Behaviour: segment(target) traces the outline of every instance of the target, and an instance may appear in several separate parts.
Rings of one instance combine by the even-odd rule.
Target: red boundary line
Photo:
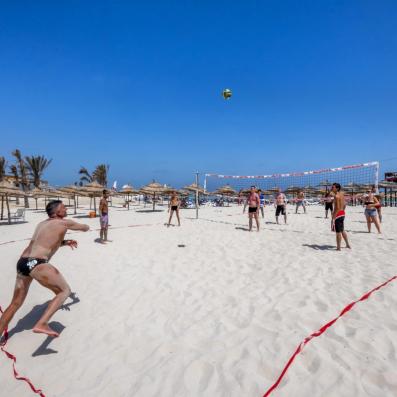
[[[341,312],[338,317],[335,318],[307,337],[300,343],[295,351],[286,364],[277,380],[265,393],[262,397],[267,397],[276,389],[288,370],[298,354],[300,354],[306,344],[310,342],[314,338],[319,336],[322,334],[330,327],[341,317],[343,316],[354,307],[355,304],[361,301],[367,300],[372,293],[380,289],[393,281],[397,279],[397,275],[396,275],[365,294],[359,299],[347,305]]]
[[[15,379],[23,381],[27,383],[35,394],[39,394],[40,397],[45,397],[45,396],[41,389],[37,389],[32,383],[29,378],[21,376],[18,372],[16,368],[16,357],[11,353],[4,349],[5,345],[6,346],[8,339],[8,332],[7,328],[4,332],[4,340],[1,345],[1,351],[4,352],[7,357],[13,361],[13,374],[15,378]],[[3,311],[0,305],[0,312],[2,315]]]

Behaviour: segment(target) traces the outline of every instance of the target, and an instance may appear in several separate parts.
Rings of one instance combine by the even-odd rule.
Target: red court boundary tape
[[[10,353],[4,348],[7,343],[8,339],[8,331],[7,328],[4,332],[4,340],[1,344],[1,351],[4,352],[7,357],[13,361],[13,372],[15,379],[23,381],[27,383],[35,394],[39,394],[40,397],[45,397],[45,396],[41,389],[37,389],[32,383],[29,378],[24,377],[19,374],[16,369],[16,357],[12,354]],[[0,305],[0,312],[2,315],[3,311]]]
[[[397,279],[397,275],[396,275],[365,294],[359,299],[347,305],[341,312],[338,317],[335,318],[307,337],[299,344],[295,352],[290,358],[285,366],[276,382],[266,391],[263,397],[267,397],[276,389],[288,370],[290,366],[293,362],[297,355],[300,354],[306,344],[310,342],[314,338],[319,336],[322,334],[330,327],[341,317],[343,316],[354,307],[355,304],[361,301],[367,300],[372,293],[380,289],[393,281]]]

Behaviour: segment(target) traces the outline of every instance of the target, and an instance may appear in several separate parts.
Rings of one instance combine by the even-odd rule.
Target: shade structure
[[[378,187],[384,189],[384,194],[385,194],[384,198],[386,206],[390,205],[391,206],[397,206],[397,183],[392,181],[382,180],[378,185]]]
[[[183,196],[189,196],[189,194],[192,193],[187,190],[185,189],[180,189],[176,192],[180,195]]]
[[[70,185],[58,189],[59,191],[64,192],[71,195],[73,197],[74,205],[74,214],[78,213],[77,212],[78,202],[78,196],[81,195],[82,195],[81,189],[79,186],[75,185]]]
[[[323,180],[325,181],[321,181],[318,185],[318,186],[323,187],[325,187],[332,186],[332,182],[327,181],[329,180]]]
[[[5,200],[7,209],[8,217],[8,222],[10,225],[11,221],[11,215],[9,205],[9,197],[12,196],[16,197],[25,196],[25,194],[14,185],[4,180],[0,182],[1,209],[1,219],[3,219],[4,203]]]
[[[123,196],[127,195],[127,207],[129,211],[129,207],[130,199],[129,201],[130,195],[138,194],[140,193],[139,190],[135,189],[131,186],[129,185],[125,185],[121,190],[119,193],[120,194],[125,195]]]
[[[94,210],[96,213],[96,197],[98,197],[102,196],[104,188],[105,190],[106,188],[97,182],[95,181],[94,181],[82,187],[81,188],[80,192],[84,193],[90,197],[91,198],[93,198],[94,204]]]
[[[146,195],[151,195],[153,198],[153,212],[155,209],[155,197],[165,193],[166,190],[165,190],[164,186],[157,182],[153,181],[154,182],[147,184],[149,185],[143,186],[140,190],[140,192]]]
[[[36,207],[36,211],[38,208],[38,204],[37,202],[38,198],[43,197],[47,197],[45,192],[43,190],[36,187],[30,191],[29,194],[31,196],[35,199]]]
[[[237,195],[237,192],[228,184],[221,187],[214,192],[214,194],[229,195],[229,196],[236,195]]]
[[[197,191],[199,194],[205,194],[205,191],[203,187],[199,185],[195,184],[197,183],[193,183],[191,184],[186,186],[182,189],[193,192],[195,192]]]

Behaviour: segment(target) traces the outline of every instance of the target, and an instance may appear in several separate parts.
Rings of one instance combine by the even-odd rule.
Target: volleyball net
[[[372,162],[310,171],[283,173],[268,175],[240,176],[241,175],[227,175],[211,173],[205,174],[204,187],[207,192],[213,192],[225,185],[230,185],[234,190],[239,191],[247,189],[253,185],[263,190],[271,190],[279,187],[283,191],[293,188],[317,188],[319,189],[337,183],[348,189],[356,187],[374,185],[378,188],[379,174],[379,162],[375,161]]]

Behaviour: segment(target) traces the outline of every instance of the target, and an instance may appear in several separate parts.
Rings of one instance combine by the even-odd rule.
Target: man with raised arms
[[[259,217],[260,199],[255,186],[251,186],[250,192],[247,198],[246,204],[244,207],[243,214],[245,211],[246,206],[248,206],[249,224],[249,231],[253,230],[252,229],[252,218],[255,217],[257,228],[258,233],[259,231]]]
[[[332,191],[334,195],[334,206],[332,216],[332,227],[331,225],[332,230],[336,232],[336,238],[337,250],[340,251],[341,249],[341,244],[342,236],[346,244],[346,248],[351,248],[348,241],[347,234],[344,228],[345,210],[346,206],[344,194],[341,190],[341,185],[338,183],[334,183],[332,186]]]
[[[284,217],[285,224],[287,224],[287,211],[286,213],[287,207],[287,202],[286,197],[284,193],[282,193],[280,188],[278,188],[275,200],[276,212],[275,214],[276,218],[276,223],[279,224],[279,222],[278,218],[280,214],[281,213]]]
[[[68,213],[63,203],[59,200],[49,201],[46,207],[48,218],[37,225],[32,238],[29,244],[22,254],[17,264],[17,271],[16,282],[13,297],[10,304],[4,312],[0,319],[0,338],[17,311],[23,303],[27,295],[30,286],[33,279],[37,281],[43,286],[54,292],[55,296],[46,309],[44,313],[33,328],[33,332],[38,333],[43,333],[56,338],[60,335],[48,326],[48,322],[53,315],[62,305],[71,292],[70,288],[60,272],[53,266],[49,262],[60,246],[70,246],[72,249],[77,248],[77,241],[64,239],[67,230],[80,231],[88,231],[90,226],[64,219]]]

